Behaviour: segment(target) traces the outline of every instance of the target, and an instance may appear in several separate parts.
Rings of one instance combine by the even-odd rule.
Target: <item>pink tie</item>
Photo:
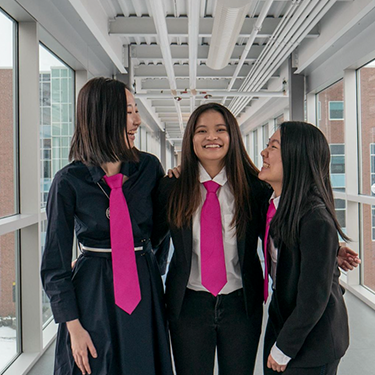
[[[202,285],[215,296],[220,292],[227,282],[222,232],[222,228],[220,206],[216,193],[220,185],[213,181],[208,181],[203,184],[207,191],[206,199],[201,210],[201,238],[201,273]]]
[[[276,209],[274,205],[273,200],[271,200],[268,209],[266,217],[266,227],[264,241],[264,262],[265,266],[264,287],[264,300],[266,303],[268,296],[268,249],[267,249],[269,233],[270,223],[272,219],[276,212]]]
[[[104,176],[105,181],[111,189],[110,198],[110,233],[112,253],[113,278],[114,286],[115,304],[129,314],[131,314],[141,300],[141,296],[135,254],[132,227],[127,204],[122,189],[123,179],[123,175],[120,173],[112,176]]]

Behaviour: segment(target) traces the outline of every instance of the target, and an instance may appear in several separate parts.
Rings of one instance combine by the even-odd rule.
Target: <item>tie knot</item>
[[[110,176],[105,176],[103,177],[106,182],[111,189],[122,188],[123,180],[123,175],[120,173],[118,173],[118,174]]]
[[[218,189],[220,186],[219,184],[211,180],[209,181],[203,183],[203,184],[206,189],[208,193],[216,193]]]
[[[270,202],[267,212],[267,221],[271,221],[276,212],[276,209],[272,199]]]

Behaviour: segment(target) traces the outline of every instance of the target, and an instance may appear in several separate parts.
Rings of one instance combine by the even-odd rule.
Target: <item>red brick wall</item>
[[[361,194],[372,195],[371,191],[370,164],[370,144],[375,142],[375,68],[361,68],[360,73],[361,125],[361,129],[362,171],[361,181],[362,183]],[[375,241],[372,240],[372,214],[370,205],[362,205],[362,209],[363,241],[363,255],[362,253],[364,272],[364,278],[363,283],[375,291]]]
[[[0,69],[0,166],[0,217],[8,216],[15,213],[14,204],[15,204],[14,195],[15,188],[14,169],[14,147],[13,90],[13,70],[9,69]],[[13,284],[15,281],[15,236],[13,232],[5,235],[0,236],[0,316],[15,316],[15,304],[13,301]]]

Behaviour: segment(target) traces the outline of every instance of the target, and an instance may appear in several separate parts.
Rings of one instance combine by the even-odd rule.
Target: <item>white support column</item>
[[[345,162],[346,184],[346,194],[351,195],[358,195],[358,152],[357,113],[357,103],[356,94],[357,90],[356,81],[356,70],[349,69],[344,71],[344,98],[345,140]],[[360,236],[358,223],[359,219],[359,204],[355,202],[346,201],[346,226],[348,236],[354,240],[350,244],[351,248],[359,253],[360,248],[359,240]],[[359,285],[360,280],[359,271],[359,267],[347,274],[347,283],[352,286]]]
[[[81,89],[88,80],[88,75],[86,70],[76,70],[75,73],[75,89],[76,99],[77,101],[78,94]]]
[[[39,273],[41,253],[40,240],[40,148],[39,125],[40,121],[39,114],[39,43],[37,22],[19,22],[19,85],[20,159],[20,186],[21,214],[33,214],[38,216],[38,222],[21,230],[21,275],[22,325],[23,353],[38,353],[43,349],[42,330],[41,285]]]
[[[307,122],[318,126],[317,120],[316,105],[316,95],[312,93],[308,94],[307,94],[306,98],[307,116]]]

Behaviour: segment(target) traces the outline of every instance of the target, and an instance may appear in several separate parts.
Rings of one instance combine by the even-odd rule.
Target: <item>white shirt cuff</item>
[[[288,356],[283,353],[276,345],[276,343],[275,343],[272,348],[270,353],[274,360],[280,365],[287,365],[291,359],[292,358]]]

